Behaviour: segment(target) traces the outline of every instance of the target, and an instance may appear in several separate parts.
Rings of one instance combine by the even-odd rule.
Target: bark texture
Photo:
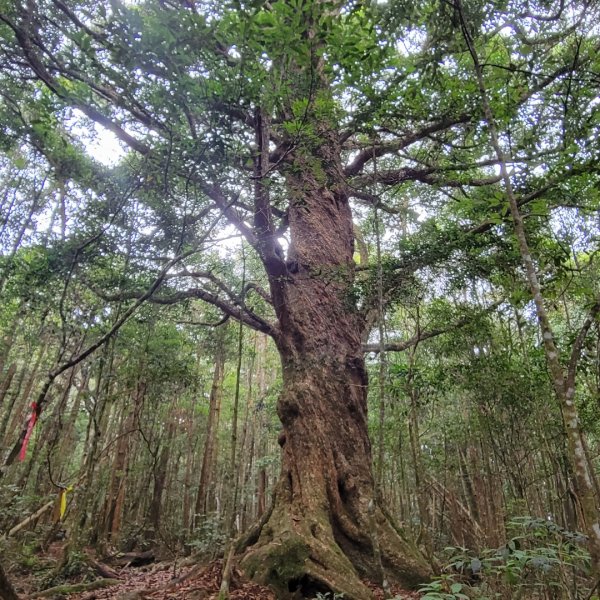
[[[0,563],[0,600],[20,600],[4,571]]]
[[[429,570],[421,555],[394,528],[378,507],[369,518],[369,505],[375,505],[371,450],[367,427],[367,378],[361,346],[364,320],[352,302],[354,238],[351,213],[339,163],[339,144],[334,134],[323,125],[318,146],[311,149],[311,156],[298,152],[292,156],[286,184],[291,195],[289,216],[291,239],[287,260],[280,272],[271,272],[271,287],[280,326],[277,342],[282,362],[284,387],[277,406],[283,429],[278,439],[283,451],[281,476],[276,491],[275,507],[256,545],[247,552],[241,564],[253,578],[272,585],[280,597],[310,597],[317,592],[343,592],[346,599],[366,600],[372,594],[359,578],[378,579],[382,577],[375,550],[379,548],[386,576],[413,585],[427,578]]]

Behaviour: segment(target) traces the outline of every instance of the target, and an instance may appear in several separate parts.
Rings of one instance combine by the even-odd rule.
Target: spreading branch
[[[201,300],[218,308],[225,314],[235,319],[256,330],[273,337],[277,337],[277,330],[275,326],[262,318],[245,306],[236,306],[225,301],[215,294],[206,290],[199,288],[189,288],[185,290],[175,291],[171,293],[155,294],[147,298],[149,303],[160,305],[172,305],[177,304],[186,300],[195,299]],[[106,294],[96,291],[104,301],[123,301],[137,299],[141,298],[142,292],[138,291],[129,291],[112,294]]]
[[[384,344],[382,349],[381,343],[367,344],[363,344],[363,352],[377,354],[383,350],[385,352],[402,352],[426,340],[460,328],[470,323],[479,316],[492,312],[503,302],[499,300],[488,307],[478,315],[474,317],[473,315],[467,316],[446,327],[440,328],[435,328],[430,330],[420,331],[409,339],[400,341],[391,341]]]
[[[345,167],[344,171],[345,177],[353,177],[361,173],[364,167],[373,160],[390,154],[394,154],[416,142],[428,138],[431,134],[447,130],[455,125],[462,124],[469,122],[470,117],[466,115],[462,115],[458,117],[447,117],[435,123],[429,124],[418,130],[400,135],[398,139],[390,141],[374,141],[372,145],[367,147],[360,151],[350,164]]]
[[[465,170],[459,165],[451,167],[429,167],[420,169],[411,167],[405,167],[397,169],[381,170],[376,173],[371,173],[356,177],[350,180],[352,187],[357,188],[377,183],[385,185],[396,185],[411,181],[450,187],[482,187],[491,185],[497,183],[502,180],[500,176],[493,176],[477,178],[467,178],[459,180],[449,178],[442,174],[449,171]]]

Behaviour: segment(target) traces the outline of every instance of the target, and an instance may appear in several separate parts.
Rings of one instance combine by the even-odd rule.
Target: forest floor
[[[172,565],[159,565],[158,569],[143,570],[134,568],[127,568],[122,571],[123,582],[107,589],[67,596],[70,600],[210,600],[217,597],[221,581],[222,561],[217,560],[204,567],[185,567],[175,575]],[[246,580],[239,571],[234,569],[231,583],[230,596],[231,600],[276,600],[275,594],[269,589]],[[404,600],[418,600],[418,593],[398,589],[394,591],[396,598]],[[384,592],[376,586],[371,585],[376,600],[384,600]]]
[[[178,569],[173,563],[161,563],[154,566],[141,568],[127,567],[119,571],[122,582],[109,588],[68,596],[69,600],[103,600],[107,599],[124,600],[206,600],[217,596],[221,582],[222,561],[216,560],[206,566],[184,567]],[[231,583],[230,596],[232,600],[276,600],[274,595],[269,589],[244,580],[239,572],[234,571]]]
[[[185,566],[177,567],[176,563],[164,562],[137,568],[128,566],[118,570],[119,582],[104,588],[75,593],[63,593],[67,590],[57,590],[57,594],[32,594],[27,597],[36,598],[42,597],[57,600],[212,600],[217,598],[221,582],[222,560],[215,560],[207,565]],[[240,571],[234,568],[231,579],[230,594],[231,600],[277,600],[275,594],[267,588],[251,582],[244,578]],[[392,590],[398,600],[417,600],[420,596],[415,592],[398,589]],[[383,590],[376,585],[367,583],[373,590],[375,600],[383,600],[385,596]]]

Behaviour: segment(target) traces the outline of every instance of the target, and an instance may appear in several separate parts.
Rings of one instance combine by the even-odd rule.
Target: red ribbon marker
[[[25,437],[20,451],[19,458],[21,462],[25,460],[26,452],[29,441],[32,434],[33,429],[37,420],[37,405],[34,401],[31,405],[32,411],[29,421]]]

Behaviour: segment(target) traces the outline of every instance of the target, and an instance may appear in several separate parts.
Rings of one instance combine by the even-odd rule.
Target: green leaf
[[[456,582],[451,585],[451,591],[453,594],[457,594],[458,593],[462,590],[463,586],[461,583]]]

